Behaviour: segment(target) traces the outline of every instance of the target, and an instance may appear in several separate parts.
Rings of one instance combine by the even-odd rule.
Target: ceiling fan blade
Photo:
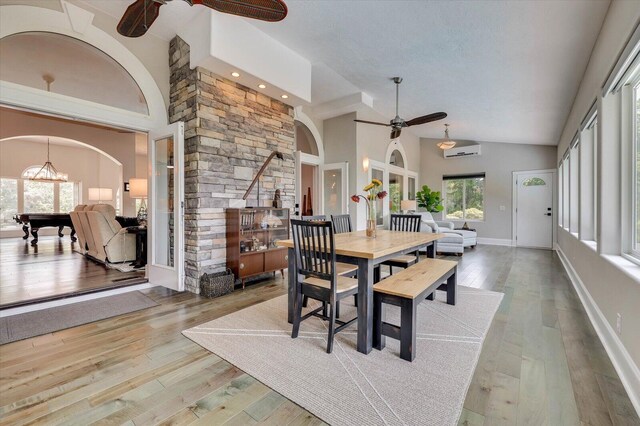
[[[419,125],[439,120],[446,118],[447,114],[443,112],[438,112],[427,115],[415,118],[406,122],[407,126]]]
[[[364,120],[354,119],[355,122],[357,122],[369,124],[384,126],[390,126],[390,124],[386,123],[375,122],[371,121]]]
[[[128,37],[139,37],[145,34],[150,26],[151,26],[159,14],[159,8],[163,4],[152,0],[137,0],[127,8],[120,21],[117,27],[117,31],[122,35]]]
[[[401,128],[393,128],[391,132],[390,139],[396,139],[400,136],[401,132]]]
[[[193,4],[201,4],[220,12],[250,18],[271,22],[275,22],[283,20],[287,15],[288,10],[286,4],[281,0],[193,0]]]

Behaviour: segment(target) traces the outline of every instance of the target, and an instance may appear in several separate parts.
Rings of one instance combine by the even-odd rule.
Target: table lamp
[[[147,179],[143,178],[131,178],[129,181],[129,194],[130,198],[137,199],[142,199],[141,204],[137,214],[137,218],[139,225],[144,226],[146,225],[147,217],[147,210],[145,200],[147,197],[148,192],[147,189]]]
[[[417,211],[417,204],[416,200],[401,200],[401,210],[406,214],[409,212],[415,212],[416,209]]]
[[[110,188],[103,188],[95,187],[93,188],[88,188],[88,197],[89,201],[96,201],[100,203],[104,201],[113,201],[113,190]]]

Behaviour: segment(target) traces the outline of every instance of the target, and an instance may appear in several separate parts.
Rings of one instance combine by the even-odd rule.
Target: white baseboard
[[[513,243],[511,239],[486,238],[478,237],[477,240],[478,244],[492,245],[505,246],[513,246]]]
[[[0,318],[21,314],[64,305],[111,296],[128,292],[151,288],[155,286],[150,283],[141,283],[143,284],[134,285],[107,290],[55,300],[28,305],[5,309],[0,311]]]
[[[617,334],[604,316],[579,277],[577,273],[560,247],[558,247],[557,252],[562,263],[584,307],[593,326],[610,358],[615,369],[637,413],[640,415],[640,369],[635,364],[633,360],[620,340]]]

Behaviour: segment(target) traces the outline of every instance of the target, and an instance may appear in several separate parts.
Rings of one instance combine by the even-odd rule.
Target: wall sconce
[[[369,158],[367,157],[365,157],[362,162],[363,170],[364,172],[368,172],[369,168]]]

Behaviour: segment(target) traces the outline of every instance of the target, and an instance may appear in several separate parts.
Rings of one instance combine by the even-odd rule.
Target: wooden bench
[[[400,341],[400,358],[409,361],[413,361],[415,357],[417,306],[426,298],[433,300],[436,289],[447,290],[447,303],[454,306],[456,302],[457,283],[456,279],[457,267],[457,262],[452,261],[428,258],[374,285],[374,302],[373,347],[381,351],[385,346],[385,335]],[[384,322],[383,303],[399,306],[401,310],[400,326]]]

